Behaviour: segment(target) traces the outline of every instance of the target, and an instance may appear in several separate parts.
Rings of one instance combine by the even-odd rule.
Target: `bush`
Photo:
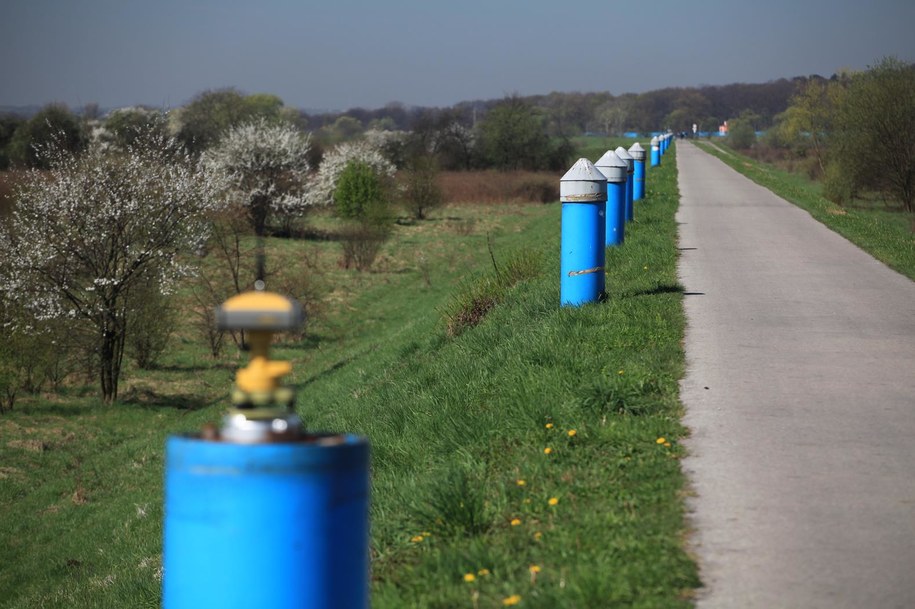
[[[367,163],[360,161],[351,161],[345,167],[339,177],[334,193],[334,200],[337,214],[342,218],[358,220],[375,220],[383,211],[387,203],[387,194],[384,182],[379,174]]]
[[[849,174],[846,168],[835,162],[830,162],[826,168],[826,173],[823,182],[823,196],[837,205],[843,206],[852,200],[856,194],[856,180],[854,175]]]
[[[342,230],[341,237],[343,248],[343,267],[347,269],[354,268],[360,271],[366,271],[371,267],[391,232],[389,226],[382,224],[354,223]]]
[[[736,119],[731,122],[727,139],[728,144],[733,148],[738,150],[749,149],[756,141],[755,131],[752,124],[748,121],[743,119]]]
[[[177,322],[177,311],[168,297],[161,294],[155,286],[144,286],[131,297],[134,315],[129,319],[126,337],[126,350],[138,368],[146,370],[153,368],[167,347],[172,332]]]
[[[416,219],[424,219],[429,211],[442,205],[444,201],[443,191],[438,183],[438,169],[436,161],[432,158],[427,156],[419,156],[411,163],[412,167],[406,172],[403,184],[404,190],[404,204],[408,212]]]

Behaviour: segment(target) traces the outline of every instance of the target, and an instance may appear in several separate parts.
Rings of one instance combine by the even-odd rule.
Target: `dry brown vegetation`
[[[444,171],[440,173],[439,182],[447,203],[527,203],[533,202],[546,203],[559,200],[559,180],[562,175],[551,172],[514,171],[502,172],[491,170],[484,171]]]

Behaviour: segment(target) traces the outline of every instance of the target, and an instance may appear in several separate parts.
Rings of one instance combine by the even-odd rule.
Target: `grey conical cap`
[[[628,163],[619,157],[615,151],[609,150],[594,164],[598,170],[605,175],[608,182],[615,183],[625,182],[627,179],[628,167]]]
[[[581,158],[574,164],[560,180],[560,201],[565,202],[576,202],[580,203],[606,200],[606,177],[587,158]]]

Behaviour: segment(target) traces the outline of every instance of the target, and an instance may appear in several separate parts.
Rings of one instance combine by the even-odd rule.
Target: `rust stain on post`
[[[599,272],[604,270],[604,267],[596,267],[588,269],[577,271],[570,271],[568,274],[569,277],[571,277],[588,274]]]

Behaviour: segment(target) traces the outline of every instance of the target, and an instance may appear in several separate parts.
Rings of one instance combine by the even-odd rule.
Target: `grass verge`
[[[372,545],[373,607],[500,607],[515,600],[522,607],[687,607],[698,582],[696,568],[685,552],[680,410],[677,381],[683,373],[681,289],[676,280],[676,167],[671,161],[652,173],[647,200],[638,203],[625,245],[607,252],[608,301],[575,309],[559,309],[559,206],[486,206],[472,211],[448,209],[431,221],[402,228],[383,256],[379,273],[334,270],[328,317],[315,324],[304,341],[282,344],[278,355],[295,360],[300,413],[310,428],[367,434],[373,446]],[[5,607],[154,607],[160,604],[162,449],[166,433],[197,428],[220,415],[236,361],[211,362],[190,336],[183,335],[159,369],[137,377],[159,396],[166,386],[188,396],[181,400],[140,399],[105,409],[80,393],[28,400],[0,420],[0,604]],[[491,268],[490,239],[497,268],[508,274],[508,261],[530,250],[533,262],[498,285],[499,301],[457,337],[449,338],[441,311],[454,299],[454,285],[474,269]],[[474,234],[464,234],[467,218],[474,217]],[[291,250],[294,242],[273,244]],[[337,247],[323,242],[308,248]]]
[[[911,279],[915,280],[915,217],[904,212],[869,206],[852,206],[840,207],[823,197],[821,185],[804,176],[788,172],[710,143],[697,142],[700,148],[712,154],[736,170],[774,193],[807,211],[817,220],[869,253],[877,259]]]

